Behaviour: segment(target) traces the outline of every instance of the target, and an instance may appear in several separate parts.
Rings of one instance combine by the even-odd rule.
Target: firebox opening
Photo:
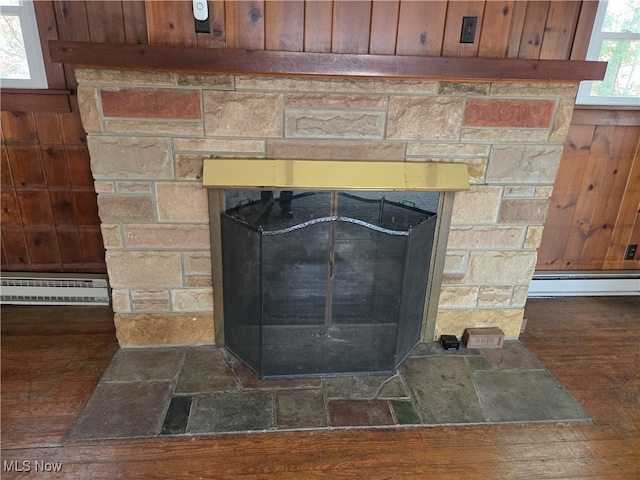
[[[439,192],[399,192],[277,191],[255,190],[225,190],[226,209],[221,214],[222,266],[223,270],[226,347],[263,378],[324,375],[387,374],[394,371],[419,341],[433,245],[439,197]]]

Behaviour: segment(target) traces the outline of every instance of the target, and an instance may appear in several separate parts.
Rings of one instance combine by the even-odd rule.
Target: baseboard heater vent
[[[57,278],[37,277],[33,278],[13,276],[3,276],[0,280],[0,304],[34,305],[109,305],[109,287],[106,279],[98,278],[83,279],[79,278]]]
[[[640,295],[640,271],[635,270],[624,272],[569,272],[565,273],[553,272],[535,272],[529,288],[528,297],[533,298],[567,296],[631,296]]]

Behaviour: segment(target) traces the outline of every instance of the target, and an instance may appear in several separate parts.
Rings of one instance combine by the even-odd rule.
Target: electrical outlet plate
[[[624,259],[627,260],[634,260],[638,248],[638,244],[628,244],[626,248],[625,253]]]
[[[468,16],[463,17],[461,34],[460,43],[467,43],[472,44],[475,40],[475,35],[477,23],[477,17]]]

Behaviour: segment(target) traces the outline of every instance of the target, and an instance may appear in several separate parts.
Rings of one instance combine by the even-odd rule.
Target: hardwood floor
[[[546,423],[542,424],[392,429],[358,429],[321,432],[300,432],[72,443],[65,440],[67,432],[117,348],[109,309],[73,307],[2,307],[2,478],[23,478],[26,473],[15,470],[30,467],[31,478],[112,479],[186,478],[299,479],[423,479],[427,478],[522,479],[640,479],[640,297],[611,298],[571,298],[529,301],[527,307],[528,327],[522,339],[593,416],[593,422],[582,424]],[[36,472],[36,468],[56,470],[59,463],[60,472]]]

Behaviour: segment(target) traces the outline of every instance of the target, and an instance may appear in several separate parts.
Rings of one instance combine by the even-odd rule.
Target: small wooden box
[[[499,328],[470,328],[465,330],[463,337],[463,342],[466,348],[473,348],[477,349],[482,348],[502,348],[504,341],[504,332]]]

